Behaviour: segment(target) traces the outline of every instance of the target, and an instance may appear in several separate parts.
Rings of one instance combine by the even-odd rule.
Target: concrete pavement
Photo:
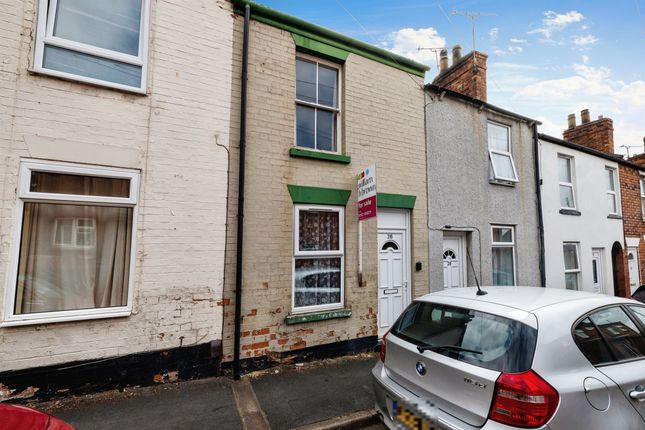
[[[225,377],[166,384],[150,387],[127,388],[124,392],[113,391],[84,396],[78,396],[27,405],[46,411],[67,421],[79,430],[128,429],[148,430],[175,429],[243,429],[256,430],[271,429],[276,430],[302,428],[310,429],[353,428],[385,428],[376,421],[372,410],[374,402],[370,372],[378,357],[375,353],[295,365],[286,365],[245,376],[240,382]]]

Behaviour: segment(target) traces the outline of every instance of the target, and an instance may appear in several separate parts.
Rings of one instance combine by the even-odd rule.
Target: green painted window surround
[[[300,204],[314,204],[333,205],[346,206],[349,198],[351,194],[351,190],[301,186],[287,184],[289,193],[292,199],[293,203]]]
[[[310,150],[296,147],[291,147],[289,153],[291,157],[297,157],[314,159],[325,160],[345,164],[351,163],[351,157],[349,156],[324,152]]]
[[[233,4],[237,13],[242,13],[244,8],[248,4],[251,9],[251,18],[257,21],[289,32],[337,49],[358,55],[423,78],[430,67],[391,52],[341,34],[298,18],[291,16],[250,0],[230,0]]]
[[[393,208],[408,209],[413,209],[416,201],[416,196],[412,195],[395,194],[383,193],[377,193],[377,207]]]
[[[352,313],[352,309],[341,309],[339,310],[329,311],[298,315],[290,315],[285,318],[285,323],[289,325],[307,323],[312,322],[332,319],[341,318],[346,318],[351,317]]]
[[[313,55],[330,60],[330,61],[344,63],[349,55],[349,52],[304,36],[298,34],[292,33],[292,35],[297,51]]]

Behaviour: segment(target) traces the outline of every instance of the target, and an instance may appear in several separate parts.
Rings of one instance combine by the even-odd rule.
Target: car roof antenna
[[[466,249],[467,258],[470,264],[476,284],[478,290],[476,294],[479,296],[482,296],[488,294],[487,292],[481,289],[477,276],[472,260],[467,248]]]

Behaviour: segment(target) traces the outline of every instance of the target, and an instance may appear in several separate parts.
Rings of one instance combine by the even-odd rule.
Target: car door
[[[611,379],[619,386],[622,392],[629,402],[645,421],[645,329],[643,325],[645,321],[645,307],[635,306],[610,306],[596,311],[588,316],[599,331],[602,337],[609,348],[609,352],[612,357],[612,362],[605,365],[597,366],[598,370]]]

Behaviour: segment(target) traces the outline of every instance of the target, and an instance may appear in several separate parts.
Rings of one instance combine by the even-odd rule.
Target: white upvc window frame
[[[493,248],[512,248],[513,264],[513,286],[517,286],[517,275],[516,248],[516,244],[515,225],[496,224],[492,224],[491,227],[491,256]],[[512,238],[511,242],[497,242],[493,241],[495,229],[500,229],[503,228],[510,229]]]
[[[615,168],[610,166],[606,166],[605,171],[607,175],[608,181],[611,177],[611,181],[613,186],[613,191],[609,186],[606,192],[608,198],[612,195],[615,203],[615,211],[611,212],[608,207],[609,215],[620,215],[620,205],[618,189],[618,170]],[[642,197],[642,190],[641,195]]]
[[[66,249],[86,249],[96,247],[96,220],[93,218],[70,217],[55,218],[54,228],[52,234],[52,245],[59,248]],[[78,241],[79,233],[81,229],[87,229],[89,226],[80,226],[78,221],[81,221],[90,221],[93,241],[91,244],[79,244]],[[58,231],[62,223],[67,220],[71,220],[72,224],[70,243],[58,241]]]
[[[148,50],[150,7],[150,0],[141,0],[142,4],[138,56],[132,55],[58,37],[53,34],[58,0],[38,0],[38,11],[33,72],[49,75],[65,79],[137,93],[146,94],[148,63]],[[61,48],[141,67],[141,87],[134,87],[113,82],[46,68],[43,65],[45,45]]]
[[[569,160],[569,175],[571,179],[571,182],[564,182],[560,180],[559,173],[559,166],[556,165],[558,177],[558,198],[560,209],[565,210],[577,210],[577,202],[575,186],[575,174],[574,157],[564,154],[558,154],[557,156],[559,165],[559,159],[565,159]],[[571,189],[571,191],[573,202],[573,207],[565,207],[561,205],[560,191],[560,187],[567,187]]]
[[[494,121],[488,120],[487,123],[487,145],[493,176],[492,180],[507,182],[517,183],[519,180],[512,153],[511,132],[511,127]],[[490,141],[488,137],[489,133],[489,126],[494,126],[506,129],[507,137],[507,151],[503,151],[496,149],[492,149],[490,145]],[[493,154],[499,155],[507,158],[510,160],[513,171],[514,178],[504,177],[498,174],[495,166]]]
[[[7,288],[5,288],[4,313],[0,327],[87,320],[129,316],[132,310],[136,257],[136,230],[138,215],[138,197],[141,172],[134,170],[99,167],[89,167],[77,164],[23,159],[20,164],[16,214],[13,230],[13,238],[10,253],[10,265]],[[55,311],[21,314],[14,314],[18,274],[18,268],[24,209],[25,202],[44,203],[54,202],[76,204],[88,204],[102,206],[133,207],[132,222],[132,235],[130,253],[127,302],[126,306],[75,310]],[[35,171],[66,174],[74,174],[119,179],[129,179],[130,188],[128,197],[114,197],[75,195],[35,192],[30,191],[31,173]]]
[[[639,179],[640,185],[641,206],[642,218],[643,221],[645,221],[645,176],[641,175]]]
[[[345,227],[344,217],[345,207],[341,206],[306,204],[296,204],[294,207],[294,221],[292,271],[292,293],[291,314],[299,314],[340,309],[344,308],[344,291],[345,247],[344,243]],[[300,307],[295,307],[296,260],[300,258],[340,258],[340,302],[332,304],[319,305]],[[299,215],[301,211],[329,211],[338,212],[339,220],[339,251],[299,251],[299,232],[300,230]]]
[[[335,133],[336,147],[336,151],[332,151],[322,150],[317,148],[317,115],[314,116],[314,148],[299,146],[297,140],[297,114],[294,109],[294,147],[306,150],[334,154],[342,154],[342,143],[341,139],[342,119],[342,98],[343,90],[342,86],[343,78],[342,71],[343,73],[342,65],[313,56],[300,53],[296,54],[296,67],[298,59],[316,64],[316,87],[318,92],[318,83],[319,65],[335,69],[338,72],[337,93],[338,106],[336,108],[331,106],[298,99],[297,96],[297,90],[294,85],[294,92],[295,108],[299,105],[335,113],[336,117],[336,128]],[[297,81],[297,75],[294,75]]]
[[[564,258],[565,246],[571,245],[575,247],[576,259],[576,263],[577,269],[566,269],[566,259],[563,260],[564,264],[564,269],[565,279],[564,286],[566,290],[566,274],[576,274],[577,282],[577,291],[581,290],[580,289],[581,283],[581,273],[582,273],[580,261],[580,244],[577,242],[563,242],[563,256]]]

